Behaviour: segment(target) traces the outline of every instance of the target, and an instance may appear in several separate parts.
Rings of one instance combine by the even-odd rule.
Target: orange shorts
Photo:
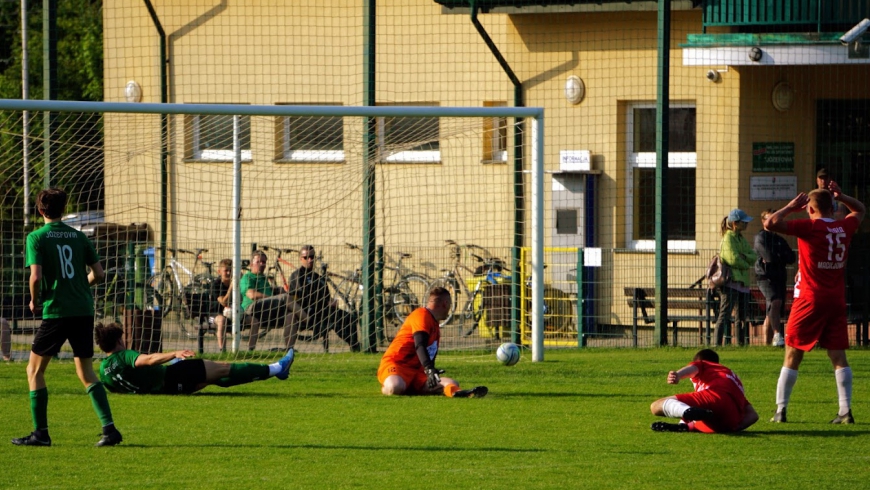
[[[845,304],[833,304],[819,300],[811,301],[799,297],[794,300],[785,332],[785,344],[804,351],[811,351],[817,341],[822,348],[832,350],[844,350],[849,348],[848,334]]]
[[[387,377],[394,375],[400,376],[404,381],[407,388],[405,393],[418,393],[424,391],[428,378],[421,368],[413,368],[387,361],[382,361],[379,367],[377,376],[380,383],[383,384]]]

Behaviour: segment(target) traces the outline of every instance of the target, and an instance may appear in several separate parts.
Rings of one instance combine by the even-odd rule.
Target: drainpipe
[[[524,221],[525,205],[523,177],[523,130],[524,118],[516,118],[514,129],[514,191],[515,221],[514,243],[512,249],[512,295],[513,301],[511,319],[512,342],[520,343],[520,313],[521,309],[518,303],[524,278],[520,277],[520,252],[524,244]],[[477,18],[478,9],[477,0],[470,0],[471,22],[506,74],[514,87],[514,107],[525,107],[524,94],[522,84]]]
[[[161,249],[159,270],[165,269],[166,261],[165,254],[167,238],[168,217],[167,213],[168,203],[168,138],[169,130],[167,114],[161,114],[161,161],[160,165],[161,183],[160,224],[160,249]],[[150,0],[143,0],[159,35],[160,90],[160,100],[162,104],[168,102],[168,76],[167,71],[168,61],[166,53],[166,35],[154,8]]]

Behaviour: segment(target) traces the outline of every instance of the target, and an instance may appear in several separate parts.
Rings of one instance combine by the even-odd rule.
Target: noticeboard
[[[750,200],[790,200],[797,195],[797,176],[754,176],[750,178]]]
[[[794,142],[753,142],[752,155],[752,172],[794,172]]]

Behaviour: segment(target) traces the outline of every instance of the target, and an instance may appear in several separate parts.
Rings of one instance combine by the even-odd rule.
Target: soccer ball
[[[503,364],[507,366],[514,366],[520,359],[520,349],[515,343],[502,343],[497,350],[496,355],[497,359]]]

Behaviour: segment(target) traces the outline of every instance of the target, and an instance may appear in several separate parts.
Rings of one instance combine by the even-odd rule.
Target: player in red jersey
[[[746,429],[758,420],[758,414],[745,397],[742,383],[738,376],[730,369],[720,364],[718,354],[710,349],[703,349],[694,356],[693,362],[677,371],[669,371],[667,380],[668,384],[678,384],[679,380],[690,377],[696,391],[662,398],[653,402],[650,408],[653,415],[677,418],[681,419],[680,423],[654,422],[651,426],[652,430],[662,432],[686,432],[693,431],[709,433],[737,432]]]
[[[839,403],[839,414],[830,423],[847,424],[855,423],[851,412],[852,372],[847,361],[845,350],[849,347],[847,328],[844,269],[846,264],[850,242],[865,214],[865,206],[859,201],[843,194],[837,183],[832,181],[826,189],[815,189],[808,194],[800,193],[786,206],[768,217],[763,223],[766,230],[792,235],[798,237],[799,269],[794,288],[794,300],[786,329],[784,362],[777,385],[776,396],[777,409],[770,422],[786,422],[786,410],[804,353],[810,351],[817,343],[827,350],[835,372]],[[841,220],[834,219],[834,200],[849,208],[850,213]],[[805,209],[810,219],[785,220],[785,216]]]
[[[440,341],[440,322],[447,318],[451,307],[451,297],[449,291],[441,287],[435,287],[429,292],[426,306],[418,308],[408,316],[382,358],[377,375],[382,387],[382,393],[386,395],[416,394],[429,395],[444,395],[449,397],[462,398],[484,397],[489,390],[484,386],[479,386],[472,389],[460,390],[458,383],[452,379],[440,376],[445,371],[434,367]]]

